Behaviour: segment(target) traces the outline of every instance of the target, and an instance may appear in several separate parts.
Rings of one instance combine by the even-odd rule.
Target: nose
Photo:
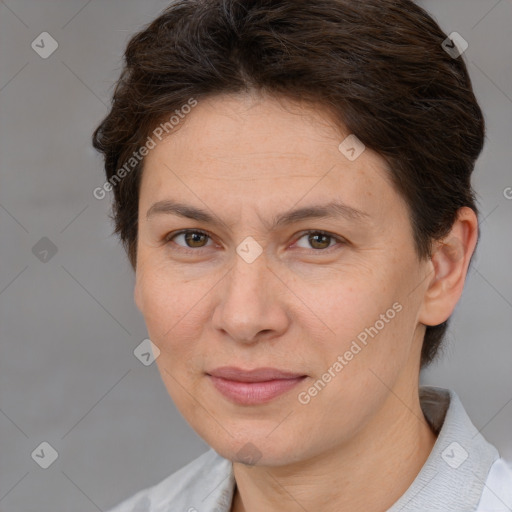
[[[213,328],[222,331],[224,335],[239,343],[252,344],[260,340],[278,337],[288,328],[290,318],[286,304],[286,299],[291,294],[285,284],[268,265],[264,252],[250,264],[237,254],[235,258],[235,262],[222,281],[222,286],[217,287],[218,298],[212,319]]]

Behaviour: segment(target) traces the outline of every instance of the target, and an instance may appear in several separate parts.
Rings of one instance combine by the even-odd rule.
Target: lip
[[[244,370],[240,368],[229,366],[223,366],[207,372],[208,375],[234,381],[243,382],[261,382],[273,380],[289,379],[306,376],[304,374],[282,370],[270,367],[262,367],[248,370]]]
[[[234,367],[221,367],[208,372],[207,375],[217,390],[224,396],[231,401],[243,405],[254,405],[268,402],[288,391],[304,380],[307,376],[306,375],[268,367],[245,370]]]

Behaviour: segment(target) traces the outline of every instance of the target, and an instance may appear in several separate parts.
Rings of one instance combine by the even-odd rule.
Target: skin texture
[[[200,101],[186,119],[146,157],[140,193],[135,300],[145,319],[150,339],[162,350],[157,362],[165,386],[182,415],[199,435],[221,455],[233,461],[237,486],[232,512],[321,510],[326,511],[385,511],[407,490],[428,457],[436,438],[423,417],[418,400],[419,360],[425,325],[437,325],[450,316],[461,293],[477,234],[476,215],[464,207],[448,238],[435,246],[432,258],[420,260],[415,251],[407,206],[390,183],[384,160],[368,148],[352,162],[337,147],[349,133],[338,127],[323,108],[254,94],[214,96]],[[240,405],[230,402],[214,388],[206,372],[227,365],[250,369],[267,366],[308,375],[299,386],[263,405]],[[306,405],[299,402],[298,394],[309,389],[344,354],[362,331],[374,325],[397,302],[402,308]],[[289,209],[327,203],[336,199],[365,213],[363,218],[309,219],[270,230],[271,219]],[[218,226],[169,214],[146,215],[154,202],[171,199],[205,209],[219,221]],[[250,264],[237,254],[236,248],[250,235],[264,251]],[[187,242],[185,235],[171,236],[181,229],[198,229],[211,235]],[[305,230],[323,230],[333,238],[309,238]],[[254,455],[254,465],[243,464],[242,454],[248,450]]]

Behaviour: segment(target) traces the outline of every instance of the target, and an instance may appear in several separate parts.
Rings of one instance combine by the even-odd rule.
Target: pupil
[[[314,240],[312,243],[313,247],[315,247],[315,243],[317,243],[317,240],[314,239],[317,239],[319,237],[324,239],[324,241],[330,237],[328,235],[320,234],[316,234],[314,235],[310,235],[310,243],[312,238]],[[322,245],[322,242],[319,243]]]
[[[206,236],[200,233],[188,233],[186,237],[187,241],[187,243],[191,242],[191,237],[192,239],[192,243],[199,242],[198,238]]]

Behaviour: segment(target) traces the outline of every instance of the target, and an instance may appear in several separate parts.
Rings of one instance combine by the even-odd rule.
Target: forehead
[[[350,133],[336,122],[326,109],[316,105],[296,103],[288,100],[244,94],[215,96],[198,102],[181,124],[151,150],[145,158],[140,200],[144,213],[157,201],[163,201],[170,198],[198,206],[212,205],[238,213],[240,209],[258,211],[260,218],[265,218],[264,211],[274,212],[294,206],[303,206],[338,200],[356,209],[378,217],[390,207],[404,207],[391,184],[385,160],[367,147],[356,160],[350,161],[338,147]]]

